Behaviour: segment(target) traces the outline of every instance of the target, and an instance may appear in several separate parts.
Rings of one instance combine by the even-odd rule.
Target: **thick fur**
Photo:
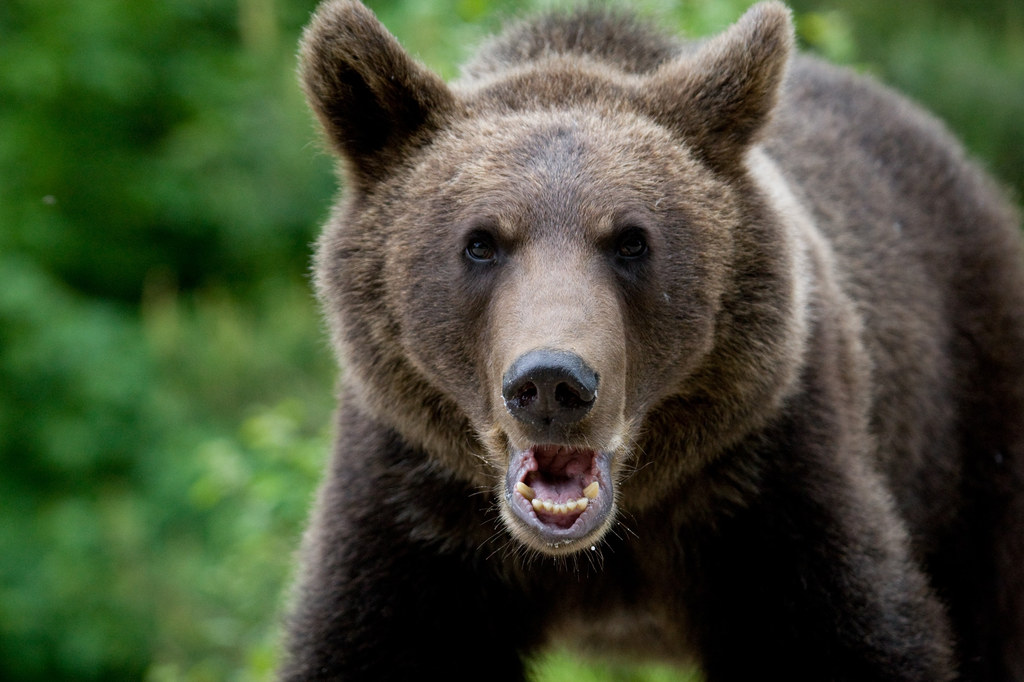
[[[774,1],[757,5],[725,33],[702,43],[677,42],[623,15],[591,9],[522,22],[489,43],[451,86],[411,59],[365,7],[349,0],[330,0],[320,8],[302,40],[302,80],[310,101],[343,165],[346,189],[318,244],[317,285],[344,373],[335,450],[308,533],[281,679],[523,678],[530,655],[554,641],[600,655],[696,662],[710,682],[775,677],[792,680],[1024,680],[1024,258],[1017,215],[940,124],[868,79],[793,54],[789,11]],[[579,423],[543,432],[516,419],[502,401],[502,377],[517,357],[537,348],[568,349],[601,377],[594,405]],[[515,466],[545,442],[594,455],[601,489],[590,516],[554,542],[515,493]],[[624,250],[640,234],[644,252]]]

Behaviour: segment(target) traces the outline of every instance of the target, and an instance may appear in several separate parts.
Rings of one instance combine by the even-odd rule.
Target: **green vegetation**
[[[14,680],[148,680],[154,682],[268,679],[277,659],[280,616],[301,530],[328,447],[335,370],[307,279],[310,245],[335,193],[330,159],[323,153],[294,78],[294,46],[314,0],[196,0],[182,4],[125,0],[4,0],[0,10],[0,678]],[[1017,0],[888,4],[879,0],[803,2],[795,2],[804,46],[880,75],[938,111],[1019,198],[1024,184],[1024,11]],[[383,0],[370,4],[413,53],[448,77],[481,36],[524,8],[509,0]],[[641,5],[668,25],[702,35],[726,26],[749,3],[745,0],[645,1]],[[686,680],[662,668],[586,667],[559,653],[537,664],[541,680]]]

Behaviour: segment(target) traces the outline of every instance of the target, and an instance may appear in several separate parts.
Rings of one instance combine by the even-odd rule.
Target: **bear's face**
[[[588,542],[609,519],[617,470],[628,462],[642,422],[637,417],[678,388],[710,349],[732,230],[729,192],[658,127],[634,115],[596,116],[582,112],[531,112],[467,120],[437,137],[395,189],[414,189],[391,220],[385,260],[387,308],[396,311],[403,353],[430,382],[450,396],[486,446],[486,456],[494,471],[504,471],[503,512],[511,527],[531,545],[566,546]],[[574,361],[592,375],[581,389],[570,366]]]
[[[647,414],[664,400],[698,390],[691,385],[718,344],[718,320],[746,207],[728,179],[756,127],[744,134],[739,113],[724,140],[711,132],[737,103],[727,100],[714,111],[679,112],[676,100],[702,87],[695,73],[721,79],[723,47],[711,44],[712,69],[670,64],[649,76],[612,78],[600,68],[583,68],[572,57],[518,71],[517,81],[456,93],[411,60],[363,7],[341,1],[322,10],[304,39],[304,77],[312,103],[347,164],[348,196],[319,245],[318,283],[348,374],[363,407],[463,477],[494,489],[508,529],[527,546],[549,553],[568,553],[596,543],[613,521],[618,482],[635,461]],[[558,104],[566,87],[599,94],[591,102]],[[759,96],[749,106],[764,109]]]

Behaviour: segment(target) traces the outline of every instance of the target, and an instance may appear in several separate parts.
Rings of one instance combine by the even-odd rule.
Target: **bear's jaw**
[[[611,455],[599,451],[554,444],[541,444],[513,454],[506,478],[506,495],[507,509],[512,512],[512,531],[528,545],[547,553],[562,554],[579,549],[599,539],[610,521],[613,495],[610,474]]]

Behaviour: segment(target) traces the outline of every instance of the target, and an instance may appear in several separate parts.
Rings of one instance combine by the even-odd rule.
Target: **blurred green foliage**
[[[268,680],[277,659],[279,626],[298,539],[327,450],[335,371],[307,281],[310,244],[334,194],[334,178],[294,79],[295,43],[314,0],[193,0],[176,4],[142,0],[6,0],[0,4],[0,680]],[[910,3],[793,0],[804,45],[832,59],[874,72],[939,112],[1019,197],[1024,184],[1024,8],[1017,0]],[[506,0],[381,0],[369,4],[415,55],[448,77],[480,38],[507,17],[543,3]],[[674,29],[702,35],[722,28],[751,3],[746,0],[645,0],[640,7]],[[538,679],[647,680],[683,679],[662,668],[584,667],[557,653],[538,663]]]

